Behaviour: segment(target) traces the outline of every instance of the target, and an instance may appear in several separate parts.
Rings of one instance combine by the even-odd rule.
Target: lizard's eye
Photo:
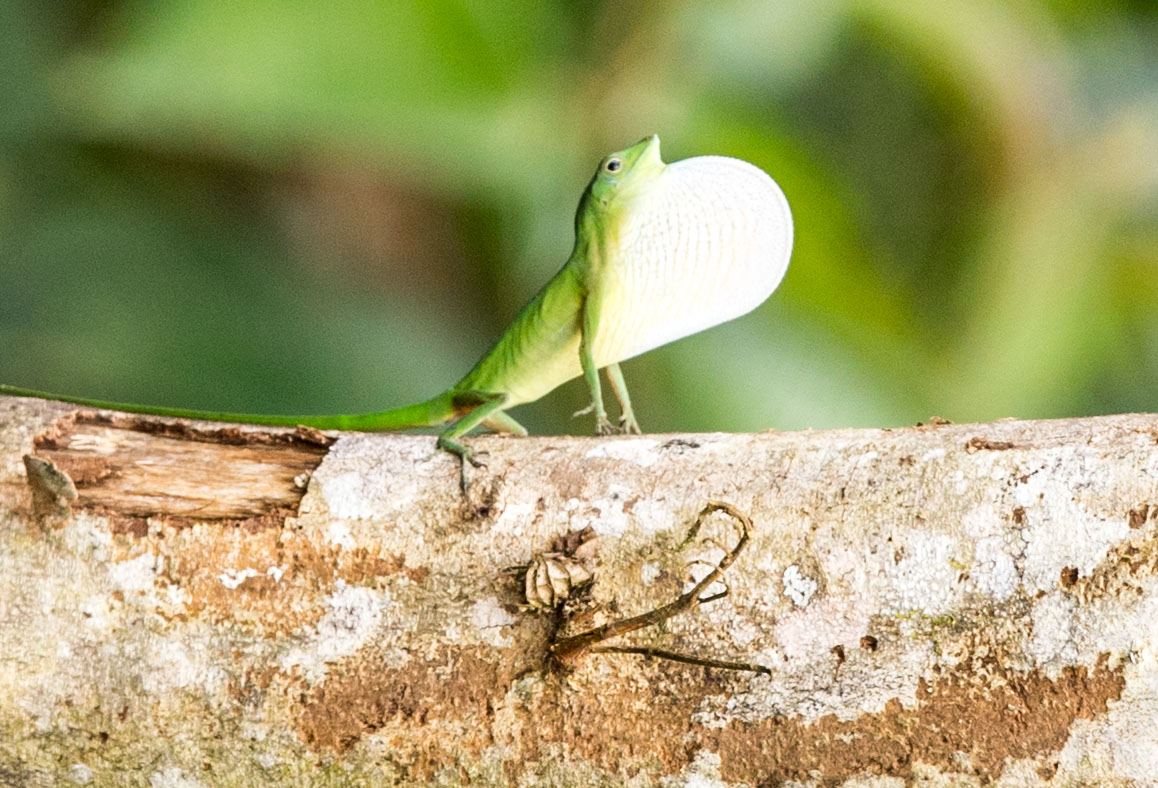
[[[620,170],[622,166],[622,161],[617,158],[611,158],[605,163],[604,169],[608,172],[616,172]]]

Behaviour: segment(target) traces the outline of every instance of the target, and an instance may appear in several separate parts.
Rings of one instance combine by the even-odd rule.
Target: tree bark
[[[0,397],[0,785],[516,785],[819,786],[1143,784],[1158,775],[1158,415],[825,432],[469,439],[486,455],[466,495],[459,491],[457,459],[436,451],[428,436],[333,434],[134,416],[26,399]],[[670,604],[734,550],[722,578],[727,595],[596,645],[652,650],[652,656],[579,650],[560,662],[553,647],[578,633]],[[529,605],[521,569],[545,552],[558,567],[583,566],[547,600]],[[728,503],[752,520],[751,541],[739,549],[738,518],[717,511],[689,540],[689,529],[708,502]],[[768,674],[666,659],[666,654],[767,667]]]

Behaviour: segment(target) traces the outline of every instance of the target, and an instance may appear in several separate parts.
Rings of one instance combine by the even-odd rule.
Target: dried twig
[[[721,579],[726,569],[731,566],[750,539],[751,521],[746,515],[730,504],[710,501],[700,513],[680,547],[685,546],[694,539],[704,521],[714,512],[721,511],[730,515],[739,523],[741,535],[736,545],[702,578],[690,589],[672,602],[640,615],[614,621],[556,642],[551,648],[552,655],[560,664],[570,665],[586,653],[627,653],[664,658],[692,664],[736,670],[745,670],[771,675],[770,669],[756,664],[705,659],[647,647],[617,646],[600,646],[603,641],[649,626],[661,623],[696,606],[726,596],[726,591],[706,597],[701,596],[709,587]]]

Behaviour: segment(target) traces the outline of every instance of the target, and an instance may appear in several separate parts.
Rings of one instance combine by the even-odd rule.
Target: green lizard
[[[480,425],[495,431],[526,435],[526,430],[505,411],[510,407],[540,398],[567,380],[583,375],[591,395],[590,405],[578,414],[594,412],[597,434],[613,432],[603,401],[598,371],[603,369],[620,404],[622,431],[640,433],[618,362],[747,313],[765,300],[779,283],[787,267],[792,245],[792,223],[787,201],[776,183],[759,168],[740,160],[716,156],[695,157],[666,165],[661,159],[657,135],[605,157],[580,199],[576,217],[574,249],[563,268],[536,294],[494,346],[458,383],[428,401],[375,413],[295,416],[212,412],[101,401],[0,385],[0,394],[38,397],[108,409],[165,416],[280,426],[302,425],[325,430],[383,431],[449,424],[437,437],[437,446],[461,457],[464,487],[467,463],[482,465],[459,438]]]

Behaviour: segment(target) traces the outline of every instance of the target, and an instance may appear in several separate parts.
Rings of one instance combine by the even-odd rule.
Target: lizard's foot
[[[634,415],[630,410],[620,415],[619,423],[621,431],[625,434],[642,434],[638,423]]]
[[[477,452],[471,449],[464,447],[466,450],[460,457],[460,488],[464,495],[467,494],[470,483],[470,479],[467,472],[468,463],[472,468],[487,468],[486,463],[479,458],[487,455],[487,452]]]
[[[445,436],[440,435],[437,440],[438,447],[458,456],[460,460],[460,487],[464,494],[468,491],[470,482],[467,471],[468,464],[475,468],[486,468],[486,464],[478,456],[485,456],[487,452],[477,452],[461,443]]]
[[[616,434],[620,431],[610,422],[605,413],[599,413],[596,417],[596,435],[607,435]]]
[[[607,411],[595,406],[594,401],[588,406],[574,412],[571,417],[585,416],[590,413],[595,413],[595,435],[614,435],[618,431],[607,416]]]
[[[619,431],[609,420],[603,407],[599,406],[594,402],[572,414],[573,418],[589,414],[594,412],[596,420],[595,431],[597,435],[606,435],[615,434]]]

